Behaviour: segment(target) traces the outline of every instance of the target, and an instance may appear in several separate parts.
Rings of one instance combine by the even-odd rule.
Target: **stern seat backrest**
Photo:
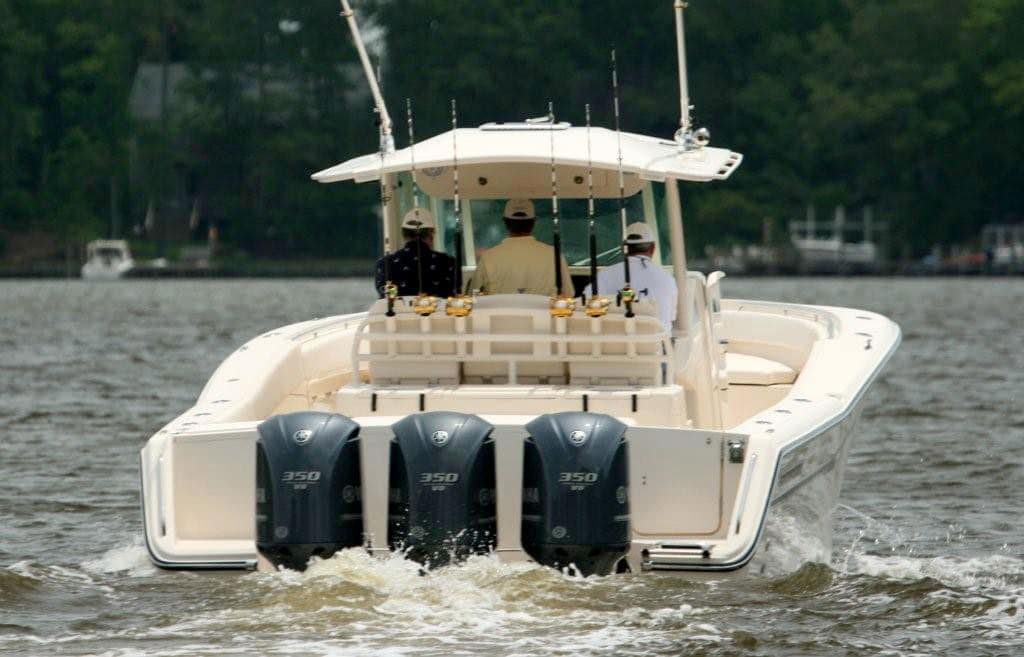
[[[368,339],[358,346],[360,358],[369,358],[370,382],[382,386],[407,385],[506,384],[512,381],[522,385],[647,386],[664,384],[662,361],[668,349],[668,335],[638,344],[632,335],[653,337],[664,333],[651,303],[635,303],[635,319],[625,319],[623,308],[613,307],[604,318],[592,319],[579,312],[564,321],[550,317],[546,295],[492,295],[477,298],[471,316],[459,320],[446,316],[442,308],[428,317],[418,317],[407,303],[395,304],[395,317],[386,317],[387,302],[379,299],[367,314]],[[549,338],[559,334],[571,336],[568,345]],[[459,343],[456,334],[471,334],[475,337]],[[450,334],[453,340],[436,339]]]
[[[569,381],[565,364],[558,356],[558,345],[544,338],[558,331],[549,312],[549,298],[541,295],[504,294],[482,296],[476,299],[471,317],[472,325],[471,329],[474,335],[497,335],[504,334],[537,336],[532,340],[526,341],[477,340],[463,365],[463,381],[468,384],[507,384],[515,367],[515,381],[520,384],[539,384],[564,385]]]
[[[641,300],[633,305],[635,317],[631,319],[625,317],[625,307],[612,305],[604,317],[594,319],[578,312],[568,320],[570,334],[577,338],[569,346],[569,354],[575,356],[591,356],[595,358],[576,360],[569,363],[570,384],[586,386],[655,386],[664,384],[661,358],[667,355],[669,336],[660,324],[653,303]],[[638,342],[633,336],[654,336],[665,333],[664,339]],[[585,340],[586,336],[599,337],[603,340]]]
[[[438,336],[455,333],[455,320],[442,311],[423,318],[416,314],[409,303],[403,301],[395,304],[393,317],[387,317],[387,301],[382,299],[374,303],[367,315],[367,330],[373,334],[367,345],[360,345],[362,354],[370,356],[369,369],[371,382],[378,385],[455,385],[459,383],[459,362],[456,356],[456,345],[454,341],[423,341],[418,335]]]

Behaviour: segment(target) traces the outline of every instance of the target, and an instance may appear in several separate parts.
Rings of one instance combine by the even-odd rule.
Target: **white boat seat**
[[[625,316],[625,307],[612,306],[604,317],[594,319],[582,314],[575,315],[568,320],[568,332],[575,337],[593,336],[604,338],[621,335],[622,340],[577,340],[570,344],[568,351],[570,355],[595,356],[593,360],[569,362],[570,384],[587,386],[658,385],[666,383],[662,378],[669,374],[663,370],[660,358],[666,354],[668,338],[667,332],[663,341],[636,342],[630,335],[653,336],[665,332],[658,319],[654,305],[649,302],[637,302],[634,306],[635,317],[629,320]],[[626,359],[609,359],[608,356],[626,356]]]
[[[381,385],[438,385],[458,383],[460,376],[458,359],[453,358],[457,349],[454,342],[425,341],[417,339],[398,339],[376,338],[368,342],[368,353],[373,356],[392,356],[386,359],[372,360],[369,364],[370,379],[373,383]],[[433,335],[454,333],[454,319],[449,317],[442,311],[427,317],[421,317],[413,312],[408,302],[395,303],[395,317],[386,317],[387,301],[382,299],[374,303],[367,315],[367,329],[375,333],[424,334]]]
[[[724,310],[722,314],[724,331],[722,337],[728,341],[728,351],[753,355],[780,363],[795,370],[800,370],[806,362],[815,343],[819,340],[827,336],[823,325],[812,320],[794,316],[785,316],[759,312],[756,323],[745,319],[746,313],[734,310]]]
[[[475,334],[525,334],[538,335],[538,339],[532,342],[512,341],[477,341],[472,346],[472,356],[468,354],[463,362],[463,384],[508,384],[510,380],[510,360],[515,362],[515,379],[517,383],[527,385],[545,384],[560,385],[568,382],[566,364],[551,356],[558,353],[556,347],[541,337],[557,331],[549,312],[549,298],[541,295],[518,294],[483,295],[476,299],[467,330]],[[544,360],[527,360],[531,358],[540,358]]]
[[[625,318],[623,307],[613,307],[604,318],[592,319],[580,312],[566,319],[551,318],[548,297],[540,295],[496,295],[477,298],[471,316],[456,319],[447,316],[442,308],[428,317],[418,317],[407,303],[396,304],[394,317],[386,317],[386,301],[380,300],[371,307],[366,319],[366,340],[356,340],[355,360],[369,360],[369,381],[377,386],[472,385],[506,385],[661,386],[675,379],[666,361],[670,347],[669,336],[660,325],[652,303],[635,303],[635,318]]]
[[[782,363],[757,356],[732,352],[725,353],[726,373],[730,384],[766,386],[780,384],[789,384],[795,381],[797,373],[794,369]]]

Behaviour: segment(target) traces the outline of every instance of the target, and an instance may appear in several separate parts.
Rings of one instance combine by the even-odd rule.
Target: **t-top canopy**
[[[515,124],[488,124],[479,128],[458,128],[456,150],[460,172],[460,185],[469,185],[462,192],[472,199],[473,182],[483,182],[479,190],[486,198],[507,196],[508,184],[487,185],[487,174],[507,176],[514,164],[516,178],[539,178],[535,183],[513,185],[521,191],[542,183],[547,170],[546,193],[550,194],[551,141],[553,136],[555,164],[559,170],[560,192],[564,183],[566,196],[584,196],[587,185],[571,185],[587,168],[587,128],[555,125],[553,135],[551,125]],[[726,149],[707,147],[682,153],[674,141],[629,133],[621,133],[622,166],[633,194],[639,189],[635,175],[641,180],[663,182],[668,178],[697,182],[727,179],[742,161],[742,155]],[[449,131],[415,144],[415,163],[421,186],[430,194],[451,197],[451,167],[453,163],[453,133]],[[379,152],[361,156],[313,174],[312,179],[324,183],[345,181],[366,182],[378,180],[382,170],[386,174],[410,171],[411,161],[409,148],[385,154],[382,164]],[[594,172],[595,197],[617,197],[618,142],[616,132],[605,128],[591,128],[590,149]]]

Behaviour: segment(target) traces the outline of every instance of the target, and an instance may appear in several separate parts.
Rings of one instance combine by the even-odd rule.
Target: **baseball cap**
[[[408,230],[429,229],[435,229],[435,224],[433,214],[429,210],[422,208],[414,208],[405,214],[401,227]]]
[[[511,199],[505,204],[504,218],[517,220],[536,219],[534,204],[528,199]]]
[[[655,242],[655,237],[652,229],[649,224],[641,222],[636,222],[627,226],[625,244],[645,244]]]

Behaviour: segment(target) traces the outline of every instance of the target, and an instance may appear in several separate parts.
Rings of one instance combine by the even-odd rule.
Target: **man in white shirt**
[[[532,235],[536,220],[534,205],[529,199],[512,199],[507,202],[503,216],[508,236],[499,244],[483,252],[477,259],[477,268],[470,284],[470,289],[476,289],[485,294],[527,294],[552,295],[556,293],[554,251],[552,247],[535,239]],[[563,256],[559,262],[562,271],[563,293],[569,296],[573,296],[573,286],[566,260]]]
[[[660,322],[666,330],[670,330],[677,314],[678,289],[674,278],[652,259],[656,247],[654,234],[650,225],[642,222],[636,222],[627,226],[625,242],[629,256],[631,287],[636,291],[638,299],[648,299],[654,301],[656,311]],[[597,274],[598,287],[603,296],[613,297],[623,286],[625,281],[624,264],[620,262],[605,268]],[[584,292],[588,297],[592,294],[589,284]]]

